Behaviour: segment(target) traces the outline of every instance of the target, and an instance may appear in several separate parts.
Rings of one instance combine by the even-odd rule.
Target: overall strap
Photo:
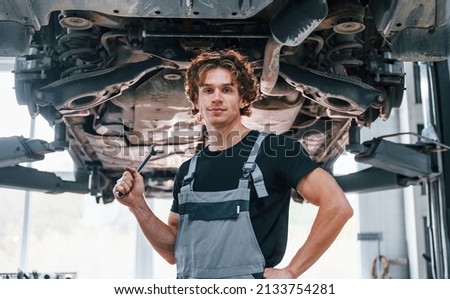
[[[184,176],[181,189],[192,189],[194,177],[194,173],[196,168],[197,160],[200,152],[197,152],[192,158],[190,162],[189,167],[188,173]]]
[[[270,134],[266,132],[261,132],[258,137],[254,144],[249,156],[243,167],[243,173],[242,178],[248,180],[250,175],[251,175],[255,189],[259,198],[263,197],[268,196],[268,193],[265,186],[262,172],[258,166],[255,162],[256,158],[260,151],[261,145],[265,137],[266,137]]]

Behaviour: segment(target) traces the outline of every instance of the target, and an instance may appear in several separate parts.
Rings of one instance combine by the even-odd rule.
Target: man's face
[[[239,124],[241,120],[240,109],[244,108],[245,104],[239,94],[236,82],[233,82],[230,72],[222,68],[217,68],[208,71],[203,84],[199,88],[198,103],[197,101],[196,107],[203,118],[208,129],[219,129],[228,128],[232,129],[235,125]]]

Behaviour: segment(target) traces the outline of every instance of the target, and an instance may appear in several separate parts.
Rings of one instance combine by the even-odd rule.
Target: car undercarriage
[[[149,161],[142,171],[147,183],[147,191],[170,195],[173,177],[179,165],[207,144],[203,126],[191,115],[190,106],[184,93],[184,73],[192,60],[200,51],[232,48],[241,51],[251,62],[259,81],[261,95],[254,104],[252,117],[242,119],[247,127],[286,135],[300,141],[313,159],[330,172],[338,157],[355,141],[349,133],[380,120],[387,120],[393,108],[400,107],[404,89],[403,61],[439,61],[448,57],[448,5],[443,1],[421,1],[319,0],[289,1],[285,0],[181,1],[44,1],[37,1],[8,1],[0,3],[0,55],[17,57],[14,69],[16,98],[19,104],[27,106],[31,117],[42,115],[55,130],[55,139],[49,143],[15,137],[1,140],[9,147],[1,157],[1,165],[17,176],[34,171],[17,166],[18,162],[38,160],[50,152],[68,150],[75,164],[75,182],[65,182],[49,174],[36,173],[36,177],[47,176],[34,186],[15,185],[20,188],[30,188],[52,193],[68,191],[92,194],[105,203],[113,201],[111,190],[125,165],[136,166],[144,159],[151,145],[156,145],[157,155]],[[18,147],[23,148],[18,156],[10,155]],[[2,183],[11,186],[18,183]]]

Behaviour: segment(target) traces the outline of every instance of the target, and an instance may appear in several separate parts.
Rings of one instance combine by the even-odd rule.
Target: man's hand
[[[135,168],[126,166],[123,174],[121,178],[117,182],[113,189],[113,193],[115,198],[121,203],[129,207],[133,206],[138,200],[142,199],[144,191],[144,183],[143,178],[139,172]],[[123,198],[118,196],[119,193],[124,194]]]
[[[296,278],[292,273],[287,270],[287,268],[278,269],[272,268],[265,268],[265,270],[263,276],[266,279],[294,279]]]

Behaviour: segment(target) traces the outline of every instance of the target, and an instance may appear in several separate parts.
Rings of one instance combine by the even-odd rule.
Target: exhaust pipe
[[[260,89],[263,94],[270,95],[275,86],[278,79],[279,71],[279,65],[281,49],[284,46],[294,47],[300,45],[315,29],[325,18],[328,13],[328,8],[326,0],[309,0],[297,1],[293,0],[288,2],[275,14],[271,20],[270,25],[272,36],[268,41],[266,45],[263,64],[263,68],[260,85]]]

